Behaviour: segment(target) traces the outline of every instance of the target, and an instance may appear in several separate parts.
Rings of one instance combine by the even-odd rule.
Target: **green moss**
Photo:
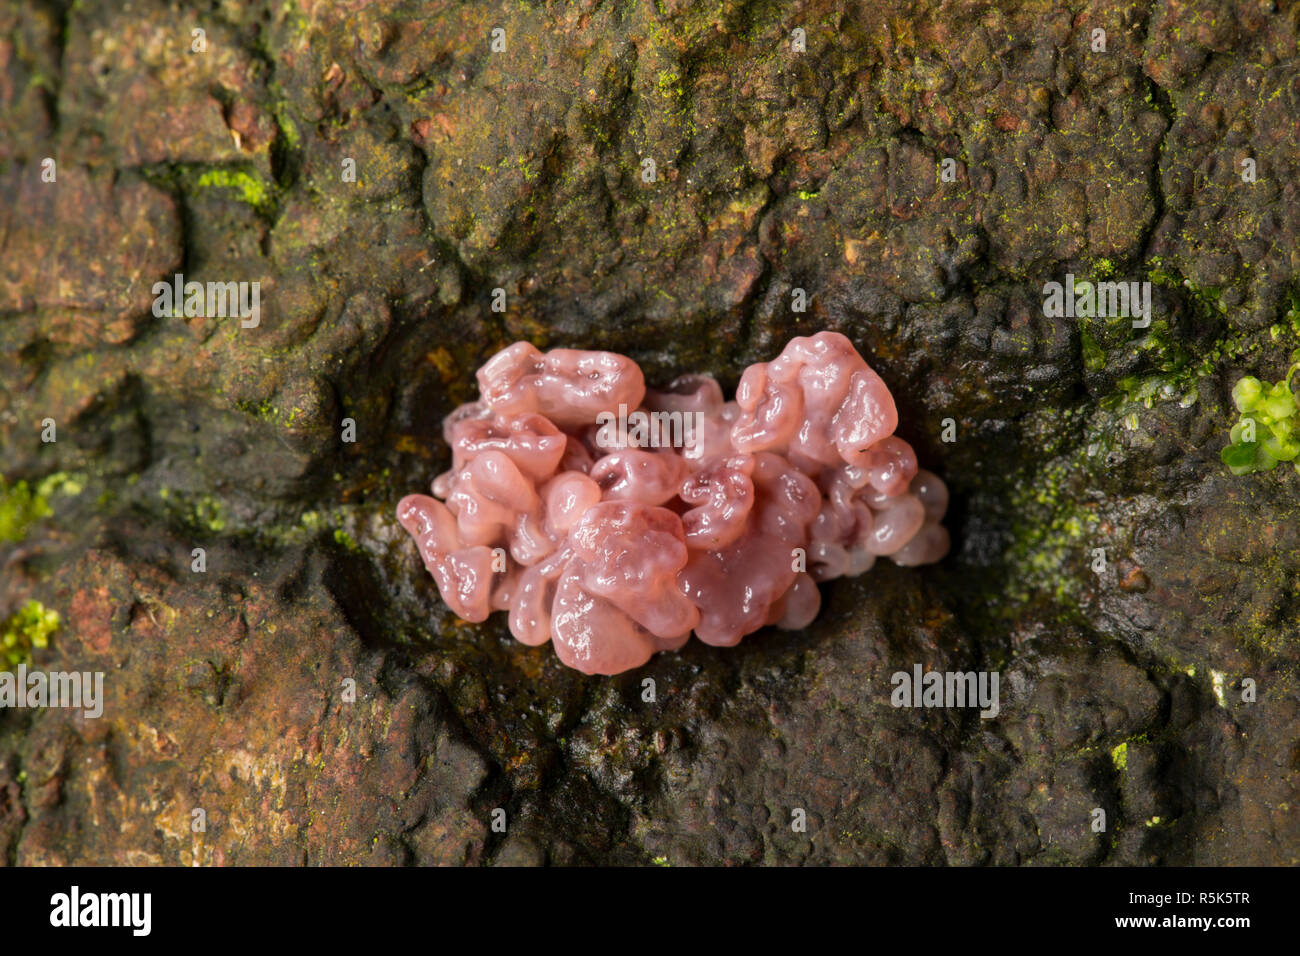
[[[47,647],[51,636],[57,631],[60,623],[60,615],[34,600],[30,600],[0,624],[0,669],[13,670],[22,664],[31,664],[31,650]]]
[[[335,529],[333,535],[335,542],[339,544],[351,552],[356,553],[362,550],[354,538],[346,531],[342,529]]]
[[[265,399],[259,402],[248,400],[236,401],[236,407],[245,413],[264,421],[274,421],[276,417],[274,406],[270,399]]]
[[[206,495],[188,501],[188,506],[183,519],[190,525],[208,532],[220,534],[227,526],[223,505],[219,500]],[[159,490],[159,495],[164,501],[169,498],[168,490],[164,488]]]
[[[222,532],[226,526],[226,522],[222,514],[222,507],[220,501],[204,495],[194,506],[194,517],[199,524],[216,532]]]
[[[1117,772],[1122,773],[1127,769],[1127,753],[1128,743],[1126,741],[1119,744],[1111,750],[1111,760],[1113,765]]]
[[[1092,548],[1107,546],[1100,533],[1101,520],[1096,502],[1082,497],[1080,478],[1101,467],[1114,439],[1102,429],[1090,443],[1070,457],[1054,457],[1053,449],[1044,448],[1045,463],[1031,475],[1015,483],[1010,489],[1011,513],[1017,517],[1005,555],[1011,570],[1008,595],[1015,603],[1026,601],[1035,593],[1045,594],[1066,605],[1080,597],[1086,578],[1080,575],[1090,560]],[[1065,426],[1074,413],[1066,412]]]
[[[298,148],[301,140],[299,132],[295,123],[288,117],[287,112],[281,109],[276,111],[276,118],[279,125],[290,148]]]
[[[1083,358],[1085,366],[1089,371],[1100,371],[1105,368],[1106,362],[1105,354],[1095,339],[1086,329],[1081,332],[1081,342]]]
[[[26,482],[20,480],[10,487],[0,476],[0,542],[16,542],[24,539],[31,524],[42,518],[49,517],[53,512],[45,495],[41,494],[40,489],[33,491]]]
[[[227,169],[213,169],[202,173],[198,181],[198,186],[231,189],[237,193],[241,201],[259,211],[264,212],[271,208],[271,196],[265,182],[244,171]]]
[[[56,494],[71,496],[81,495],[85,488],[84,475],[79,476],[64,472],[57,472],[44,477],[37,486],[37,495],[48,499]]]
[[[1186,406],[1196,401],[1196,382],[1213,374],[1224,361],[1235,360],[1256,350],[1261,344],[1260,339],[1251,333],[1229,334],[1208,347],[1197,350],[1189,346],[1183,337],[1177,335],[1169,322],[1162,319],[1154,321],[1146,335],[1127,346],[1147,354],[1145,372],[1123,377],[1117,383],[1117,391],[1101,400],[1102,408],[1114,409],[1129,405],[1140,405],[1149,408],[1159,401],[1178,400]]]
[[[1153,257],[1148,264],[1148,279],[1154,283],[1172,288],[1182,288],[1207,314],[1225,314],[1228,308],[1222,301],[1223,290],[1201,285],[1183,275],[1173,266],[1160,257]]]
[[[656,85],[661,94],[669,96],[679,96],[682,94],[681,85],[681,77],[675,70],[665,70],[658,73],[656,80]]]

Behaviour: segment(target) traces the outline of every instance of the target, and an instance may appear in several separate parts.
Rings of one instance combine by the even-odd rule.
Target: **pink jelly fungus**
[[[733,402],[726,402],[717,381],[705,375],[682,376],[662,390],[648,389],[637,363],[614,353],[560,348],[544,353],[522,341],[498,353],[478,371],[481,400],[456,408],[443,422],[453,467],[432,482],[434,496],[403,497],[396,512],[449,607],[465,621],[482,622],[495,610],[505,610],[512,635],[527,645],[551,642],[562,662],[587,674],[614,674],[642,665],[657,651],[679,649],[693,632],[706,644],[731,646],[765,625],[797,630],[813,622],[821,606],[817,582],[864,573],[882,556],[904,567],[937,562],[948,553],[947,488],[937,475],[919,468],[914,451],[895,432],[898,412],[887,387],[841,333],[826,332],[792,339],[776,359],[746,369]],[[655,428],[612,429],[610,415],[655,422]],[[659,440],[666,435],[685,438],[677,447]]]

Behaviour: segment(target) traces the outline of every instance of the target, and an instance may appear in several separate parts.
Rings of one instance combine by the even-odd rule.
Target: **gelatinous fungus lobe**
[[[897,410],[887,387],[842,334],[824,332],[791,340],[776,359],[747,368],[732,402],[709,375],[685,375],[661,390],[649,390],[635,361],[613,353],[570,349],[539,350],[522,341],[494,355],[477,373],[481,399],[452,411],[443,424],[453,466],[432,483],[433,496],[407,495],[397,513],[450,609],[467,621],[484,621],[493,610],[507,610],[510,631],[524,644],[552,643],[561,661],[588,674],[613,674],[642,665],[657,651],[678,649],[695,633],[705,643],[730,646],[767,624],[796,629],[809,625],[821,607],[817,582],[866,572],[880,556],[906,566],[938,562],[948,551],[946,486],[935,474],[919,469],[912,447],[896,436]],[[610,427],[614,415],[637,421],[631,429]]]

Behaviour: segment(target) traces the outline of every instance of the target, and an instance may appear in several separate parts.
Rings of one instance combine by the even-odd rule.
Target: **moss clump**
[[[269,398],[258,402],[243,400],[236,402],[236,407],[245,413],[264,421],[275,421],[275,407]]]
[[[335,542],[343,547],[350,552],[357,553],[362,550],[360,546],[354,538],[346,530],[340,529],[335,529],[333,535]]]
[[[220,501],[209,496],[203,496],[193,503],[190,520],[196,526],[212,532],[219,533],[226,529],[227,524],[223,514],[223,508]]]
[[[301,137],[297,126],[289,115],[287,107],[282,103],[277,103],[274,109],[274,117],[286,144],[291,149],[299,149],[301,142]]]
[[[231,189],[238,193],[241,201],[259,211],[267,211],[271,205],[271,197],[266,185],[262,180],[242,171],[223,169],[215,169],[203,172],[198,181],[199,187],[215,187]]]
[[[1127,768],[1127,756],[1128,742],[1122,742],[1111,750],[1111,757],[1112,763],[1117,772],[1124,772]]]
[[[0,624],[0,670],[15,670],[20,664],[30,664],[32,649],[48,647],[49,637],[59,628],[60,617],[57,612],[46,608],[38,601],[30,600]]]
[[[157,490],[158,499],[163,502],[172,518],[184,523],[187,527],[210,534],[220,534],[227,530],[228,524],[224,505],[222,501],[209,495],[193,496],[185,492],[162,487]]]
[[[1094,475],[1101,469],[1114,440],[1106,428],[1095,428],[1096,441],[1074,454],[1050,459],[1032,473],[1015,482],[1008,492],[1016,519],[1004,556],[1013,572],[1007,593],[1014,604],[1029,600],[1034,593],[1048,595],[1060,604],[1072,604],[1079,598],[1086,579],[1079,576],[1076,563],[1090,561],[1091,549],[1107,545],[1101,534],[1102,518],[1098,502],[1085,495],[1080,477]],[[1067,412],[1063,417],[1067,426],[1074,413]],[[1045,458],[1053,449],[1043,448]]]
[[[1106,360],[1104,352],[1098,344],[1096,340],[1087,330],[1082,330],[1081,335],[1081,344],[1084,363],[1087,370],[1092,371],[1100,371],[1105,368]]]
[[[16,542],[24,539],[31,524],[37,520],[52,515],[52,510],[46,498],[39,490],[33,491],[25,481],[19,481],[10,486],[0,477],[0,542]]]

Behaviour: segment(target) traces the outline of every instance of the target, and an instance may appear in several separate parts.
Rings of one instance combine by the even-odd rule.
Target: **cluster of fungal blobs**
[[[912,447],[896,436],[897,408],[887,387],[842,334],[825,332],[791,340],[777,359],[748,367],[731,402],[709,375],[685,375],[661,391],[646,388],[641,368],[629,358],[610,352],[558,349],[544,353],[522,341],[496,354],[477,373],[481,399],[455,409],[443,423],[453,467],[433,482],[434,497],[410,494],[398,505],[398,516],[451,609],[468,622],[484,621],[493,610],[506,610],[512,635],[527,645],[551,642],[563,663],[589,674],[613,674],[642,665],[657,651],[679,649],[694,631],[705,644],[730,646],[767,624],[794,630],[811,624],[821,606],[817,582],[864,573],[883,555],[901,566],[939,561],[949,550],[949,535],[941,524],[949,495],[941,478],[918,467]]]

